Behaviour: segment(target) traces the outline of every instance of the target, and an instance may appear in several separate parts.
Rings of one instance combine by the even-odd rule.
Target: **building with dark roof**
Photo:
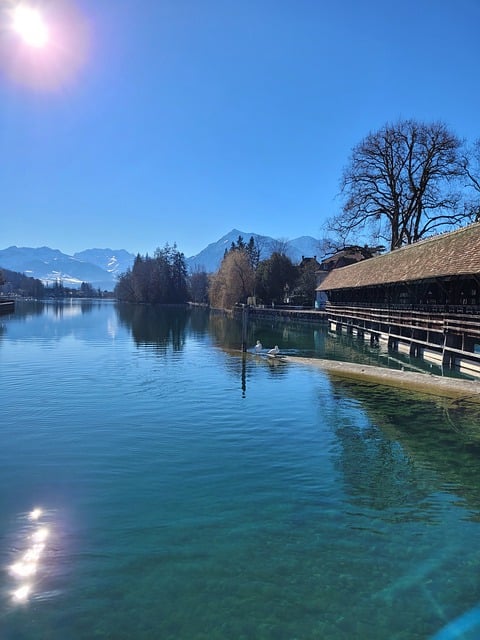
[[[371,339],[386,340],[390,347],[409,350],[411,355],[417,355],[466,370],[471,366],[480,372],[480,222],[458,230],[429,238],[382,255],[330,271],[317,289],[317,298],[328,298],[325,307],[332,325],[341,330],[345,327],[360,334],[367,332]]]
[[[321,267],[322,271],[329,271],[372,258],[374,255],[378,255],[385,248],[381,247],[353,246],[349,246],[337,251],[332,255],[322,260]]]

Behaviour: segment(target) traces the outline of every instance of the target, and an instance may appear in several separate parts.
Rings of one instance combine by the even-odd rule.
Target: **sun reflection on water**
[[[35,508],[30,512],[29,517],[30,520],[38,520],[39,518],[42,514],[42,510],[39,508]]]
[[[32,523],[25,529],[24,538],[21,544],[22,550],[17,555],[14,562],[9,567],[9,573],[17,582],[17,586],[13,589],[11,593],[13,601],[17,603],[25,603],[35,592],[35,584],[32,580],[39,572],[41,565],[41,561],[47,548],[46,542],[50,535],[50,528],[39,522],[45,512],[39,508],[35,508],[28,514],[27,519]]]
[[[19,602],[25,602],[28,598],[30,594],[31,590],[31,586],[27,584],[25,584],[20,587],[13,592],[12,594],[14,601]]]

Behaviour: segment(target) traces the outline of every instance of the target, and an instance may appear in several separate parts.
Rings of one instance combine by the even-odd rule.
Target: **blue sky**
[[[7,9],[13,0],[0,0],[0,141],[3,160],[0,164],[0,246],[49,246],[70,253],[93,247],[123,248],[144,254],[169,241],[190,257],[234,227],[287,240],[303,235],[322,237],[325,218],[339,211],[339,181],[353,145],[386,123],[402,118],[445,122],[455,134],[472,142],[480,136],[479,38],[480,0],[241,0],[109,0],[36,0],[51,26],[51,40],[44,49],[29,49],[9,30]]]

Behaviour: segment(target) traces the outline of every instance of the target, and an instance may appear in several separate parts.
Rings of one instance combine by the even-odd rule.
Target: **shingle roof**
[[[461,229],[429,238],[371,259],[330,271],[317,290],[329,290],[362,287],[460,275],[480,274],[480,223],[475,223]]]

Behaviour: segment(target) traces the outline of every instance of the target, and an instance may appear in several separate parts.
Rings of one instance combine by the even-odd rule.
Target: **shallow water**
[[[0,510],[0,638],[7,640],[152,639],[310,639],[429,639],[451,621],[474,608],[480,600],[480,415],[476,404],[431,398],[380,386],[333,380],[324,372],[237,354],[242,328],[225,318],[142,306],[118,307],[111,303],[57,304],[28,305],[0,321]],[[258,334],[263,343],[323,357],[349,348],[330,341],[322,327],[289,328],[257,324],[249,329],[253,345]],[[480,635],[480,622],[474,614],[459,637],[471,639]],[[376,358],[367,352],[355,358]]]

